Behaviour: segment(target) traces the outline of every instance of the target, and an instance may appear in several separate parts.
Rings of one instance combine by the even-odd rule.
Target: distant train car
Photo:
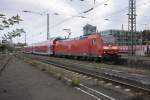
[[[33,44],[32,48],[33,46],[33,53],[35,54],[48,55],[53,55],[54,53],[54,47],[55,43],[57,40],[57,38],[52,38],[54,39],[50,39],[46,41],[40,43],[34,44]]]
[[[133,47],[134,53],[141,52],[142,53],[143,51],[144,54],[148,54],[149,56],[150,52],[150,45],[133,45]],[[128,46],[124,45],[126,46],[118,46],[119,48],[119,53],[129,53],[127,52],[131,51],[131,46],[132,45]]]
[[[54,53],[54,48],[55,42],[56,42],[58,38],[54,38],[50,39],[46,41],[40,43],[32,44],[32,46],[27,46],[24,48],[24,52],[27,53],[39,54],[44,55],[53,55]]]
[[[24,47],[23,51],[25,52],[23,53],[33,53],[33,47],[31,46],[28,46]]]
[[[117,57],[118,51],[119,50],[117,46],[114,44],[113,37],[109,36],[104,36],[102,37],[98,34],[90,34],[92,35],[83,36],[78,38],[63,40],[58,40],[56,43],[54,51],[55,51],[55,55],[73,56],[80,57],[94,58],[98,59],[104,57]]]

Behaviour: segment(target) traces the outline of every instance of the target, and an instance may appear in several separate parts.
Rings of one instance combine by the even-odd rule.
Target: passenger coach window
[[[96,39],[92,39],[92,45],[95,45],[96,43]]]

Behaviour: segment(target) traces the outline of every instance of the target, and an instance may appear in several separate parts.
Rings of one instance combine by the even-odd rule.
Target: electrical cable
[[[65,19],[62,21],[58,23],[51,27],[49,28],[56,28],[57,26],[62,24],[74,18],[76,17],[74,16],[78,16],[82,14],[89,13],[87,12],[91,11],[96,8],[100,6],[100,5],[104,5],[105,3],[109,1],[110,0],[106,0],[106,1],[100,3],[94,7],[93,5],[93,7],[81,12],[76,15],[69,18]]]
[[[51,28],[55,29],[54,28],[58,27],[58,25],[60,25],[76,17],[73,16],[72,17],[65,19],[62,21],[58,23],[51,27]],[[118,14],[126,10],[128,10],[128,6],[126,7],[125,7],[122,9],[118,11],[116,11],[110,14],[108,14],[112,16]],[[144,2],[143,4],[139,4],[138,3],[137,8],[143,5],[147,5],[147,3],[150,3],[150,1],[146,1],[148,2]],[[83,14],[84,12],[88,11],[87,13],[89,13],[89,11],[88,10],[92,9],[91,8],[87,10],[81,12],[78,14],[77,15]],[[101,5],[102,5],[102,2],[99,4],[99,6],[97,4],[97,6],[96,5],[94,9],[97,7],[99,7]],[[108,1],[110,0],[106,0]],[[35,35],[37,35],[36,33]],[[29,36],[28,38],[30,38]],[[106,1],[105,2],[106,4]],[[104,5],[104,2],[103,3]],[[141,8],[140,7],[140,9],[141,9]],[[91,10],[91,11],[92,11],[93,10]],[[32,35],[32,37],[33,37],[33,36]]]

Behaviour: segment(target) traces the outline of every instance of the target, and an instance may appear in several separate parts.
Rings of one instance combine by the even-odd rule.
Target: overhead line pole
[[[47,14],[47,41],[50,37],[49,26],[49,14]]]
[[[47,40],[51,37],[50,36],[49,25],[50,24],[49,19],[50,16],[48,12],[47,14],[44,14],[45,15],[47,16],[47,38],[46,36]],[[23,12],[28,13],[32,13],[37,14],[42,16],[43,14],[44,13],[35,12],[33,11],[23,10]],[[58,13],[53,13],[56,15],[58,15]]]
[[[26,39],[27,41],[26,36],[26,31],[25,33],[25,45],[27,45]]]

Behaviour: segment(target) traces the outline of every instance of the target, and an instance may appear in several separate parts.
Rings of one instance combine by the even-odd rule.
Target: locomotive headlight
[[[117,46],[113,46],[112,49],[118,49],[118,47]]]
[[[104,46],[103,49],[108,50],[110,48],[108,46]]]

